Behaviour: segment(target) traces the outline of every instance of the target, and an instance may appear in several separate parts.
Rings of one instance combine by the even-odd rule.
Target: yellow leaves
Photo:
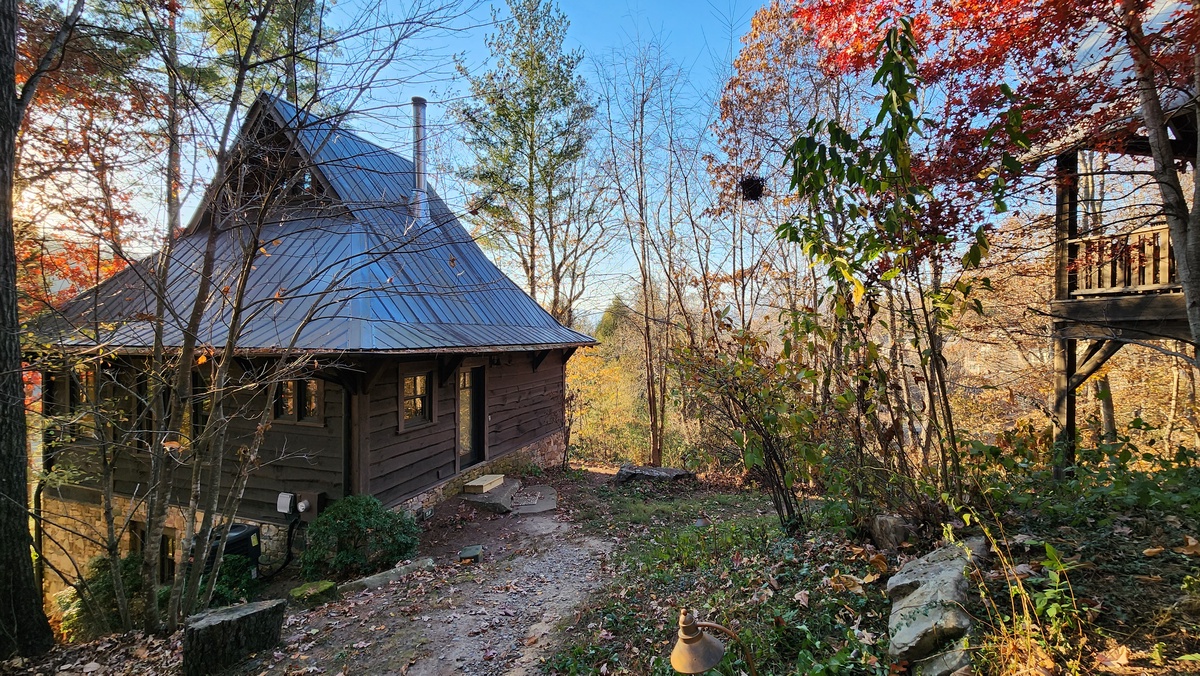
[[[208,359],[207,355],[201,354],[197,359],[197,365],[201,365],[205,364],[208,360]]]
[[[866,594],[862,586],[867,580],[848,574],[841,574],[839,570],[835,570],[834,574],[826,579],[827,584],[836,591],[848,591],[858,594]],[[879,578],[876,574],[875,579]]]

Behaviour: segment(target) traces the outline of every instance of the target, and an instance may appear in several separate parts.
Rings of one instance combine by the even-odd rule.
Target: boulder
[[[970,617],[963,608],[969,587],[967,568],[971,562],[978,563],[986,554],[986,541],[982,538],[975,538],[965,542],[949,544],[921,558],[904,565],[888,582],[887,592],[893,603],[889,620],[890,643],[889,654],[897,661],[917,662],[932,655],[949,642],[963,637],[971,627]],[[957,662],[959,658],[945,658],[928,665],[940,669]]]
[[[557,492],[553,487],[542,485],[529,487],[514,496],[512,506],[515,513],[523,515],[538,514],[552,511],[557,508]]]
[[[396,581],[413,572],[420,570],[432,570],[435,566],[433,559],[429,556],[406,563],[400,562],[392,569],[343,584],[340,588],[343,593],[349,594],[372,588],[377,588]]]
[[[909,535],[909,524],[901,517],[890,515],[877,515],[870,521],[870,530],[875,546],[882,550],[897,550]]]
[[[289,595],[293,601],[306,607],[313,607],[338,599],[338,586],[332,581],[324,580],[304,584],[290,590]]]
[[[963,641],[957,643],[948,649],[916,662],[911,669],[912,674],[919,676],[955,676],[966,672],[971,666],[971,659]]]
[[[278,599],[211,610],[191,617],[186,622],[183,640],[183,672],[185,676],[199,676],[219,672],[239,662],[251,653],[273,648],[279,641],[286,605],[286,600]]]
[[[613,479],[614,483],[620,484],[635,480],[645,480],[663,482],[675,481],[695,477],[694,473],[682,469],[628,465],[623,465]]]
[[[521,487],[520,480],[513,478],[505,478],[503,483],[484,493],[464,493],[461,498],[479,510],[502,514],[507,514],[513,510],[512,501],[513,496]]]

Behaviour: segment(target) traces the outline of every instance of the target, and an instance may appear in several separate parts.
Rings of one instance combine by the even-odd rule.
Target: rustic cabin
[[[1185,297],[1176,273],[1176,254],[1154,182],[1147,178],[1145,166],[1151,153],[1148,138],[1133,129],[1138,125],[1124,120],[1108,130],[1067,144],[1055,154],[1054,258],[1055,258],[1054,296],[1051,304],[1055,374],[1055,442],[1071,465],[1076,437],[1076,390],[1128,342],[1173,340],[1194,345],[1185,310]],[[1194,181],[1197,153],[1195,102],[1170,107],[1168,125],[1176,161],[1186,168],[1189,162]],[[1126,176],[1125,186],[1103,207],[1104,194],[1095,187],[1107,174]],[[1109,173],[1110,157],[1114,165],[1125,159],[1134,162]],[[1081,157],[1087,155],[1094,161],[1081,168]],[[1127,179],[1142,175],[1141,185]]]
[[[206,283],[214,293],[196,327],[199,344],[217,352],[234,342],[236,382],[252,381],[272,358],[286,351],[304,366],[277,386],[272,402],[262,388],[241,387],[227,430],[232,439],[252,437],[265,406],[272,419],[238,513],[239,520],[264,524],[265,540],[285,522],[279,495],[310,496],[312,507],[352,494],[370,494],[392,508],[421,505],[501,461],[535,462],[562,456],[564,416],[564,366],[576,348],[594,343],[590,337],[559,324],[486,257],[444,201],[425,182],[424,99],[413,98],[413,162],[356,134],[341,124],[319,118],[266,94],[248,112],[236,151],[238,168],[208,190],[205,201],[184,232],[170,243],[166,293],[154,293],[155,255],[135,263],[70,302],[39,328],[63,354],[103,350],[115,372],[128,373],[154,349],[154,317],[163,317],[162,341],[168,351],[183,340],[198,290]],[[98,396],[98,373],[44,373],[46,411],[79,427],[71,408]],[[45,498],[75,521],[98,523],[99,495],[84,481],[47,490]],[[146,461],[133,454],[114,471],[118,494],[144,496]],[[200,397],[187,423],[198,427],[208,413]],[[76,544],[47,542],[48,557],[72,549]],[[246,290],[240,302],[232,298],[237,288]],[[86,449],[86,433],[73,437]],[[145,391],[143,382],[127,391]],[[203,382],[202,368],[192,382]]]

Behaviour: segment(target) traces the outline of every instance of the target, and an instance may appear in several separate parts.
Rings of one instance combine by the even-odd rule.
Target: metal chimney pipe
[[[418,219],[424,216],[426,197],[426,158],[425,135],[426,101],[423,97],[414,96],[412,100],[413,110],[413,146],[414,186],[412,198],[412,215]]]

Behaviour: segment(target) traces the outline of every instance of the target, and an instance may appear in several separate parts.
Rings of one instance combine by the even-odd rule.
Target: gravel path
[[[408,676],[535,674],[555,643],[557,632],[571,631],[580,606],[606,580],[605,565],[614,543],[587,535],[578,527],[552,513],[484,519],[461,532],[451,531],[434,553],[439,564],[434,570],[415,573],[390,586],[363,592],[319,608],[290,615],[285,624],[282,646],[272,654],[255,656],[236,671],[241,674],[278,675],[307,673],[350,674],[400,674]],[[458,565],[446,553],[474,539],[485,544],[485,560],[477,565]]]

